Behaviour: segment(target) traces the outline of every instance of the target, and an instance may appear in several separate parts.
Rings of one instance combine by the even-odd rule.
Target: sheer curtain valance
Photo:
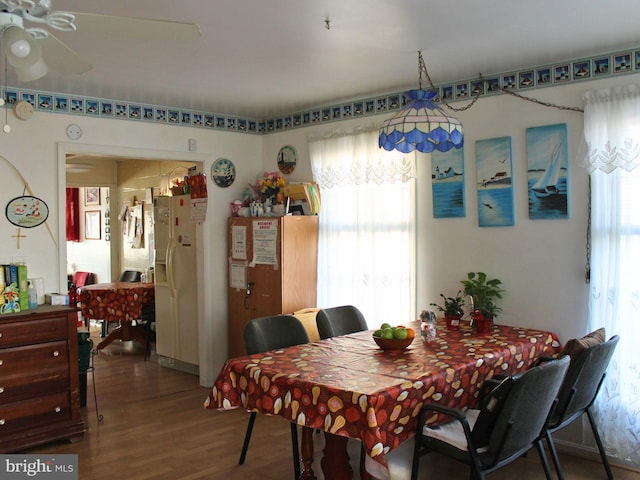
[[[372,126],[361,129],[342,133],[336,133],[320,138],[310,138],[310,153],[313,159],[312,165],[313,177],[324,189],[332,188],[336,186],[391,183],[406,182],[415,177],[415,163],[412,156],[387,152],[378,147],[378,127]]]
[[[415,318],[415,156],[384,151],[378,147],[378,127],[371,127],[309,140],[309,148],[313,177],[319,183],[322,193],[322,207],[319,220],[318,274],[317,305],[321,307],[344,305],[356,305],[363,313],[371,329],[392,318],[409,320]]]
[[[584,114],[584,135],[587,148],[587,152],[583,165],[591,174],[598,169],[608,174],[618,167],[630,172],[640,164],[640,147],[638,127],[640,116],[640,86],[634,85],[625,86],[586,92],[583,97],[585,103]]]

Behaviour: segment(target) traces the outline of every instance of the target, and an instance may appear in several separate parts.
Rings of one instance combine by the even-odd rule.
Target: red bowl
[[[380,337],[373,336],[374,340],[379,347],[384,350],[404,350],[413,342],[414,338],[401,339],[388,339]]]

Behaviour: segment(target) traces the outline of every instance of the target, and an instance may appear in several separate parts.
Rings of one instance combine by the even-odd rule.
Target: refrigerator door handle
[[[166,260],[167,283],[169,288],[170,296],[174,298],[177,296],[173,275],[173,261],[175,246],[173,240],[170,240],[170,243],[167,249]]]

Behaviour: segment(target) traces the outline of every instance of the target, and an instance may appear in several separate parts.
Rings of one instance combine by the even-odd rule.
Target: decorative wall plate
[[[223,158],[219,158],[212,164],[211,171],[211,177],[217,186],[224,188],[233,184],[236,176],[236,170],[234,164],[230,160]]]
[[[19,227],[26,228],[32,228],[40,225],[46,221],[49,214],[49,210],[47,204],[42,200],[33,196],[20,196],[9,201],[6,207],[5,215],[9,222]]]
[[[284,174],[290,174],[295,168],[297,161],[297,155],[296,151],[293,146],[286,145],[281,148],[278,153],[277,160],[278,167],[280,171]]]

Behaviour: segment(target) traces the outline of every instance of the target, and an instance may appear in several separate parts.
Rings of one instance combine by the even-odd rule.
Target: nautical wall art
[[[555,219],[568,217],[568,159],[567,128],[566,124],[556,124],[545,126],[527,128],[526,133],[526,143],[528,174],[528,202],[530,219]]]
[[[477,177],[478,211],[479,226],[483,227],[496,226],[514,226],[514,199],[512,179],[512,158],[511,137],[501,137],[492,139],[478,140],[475,145]]]
[[[463,149],[452,149],[447,152],[434,151],[431,155],[432,194],[433,202],[433,218],[458,218],[466,216],[464,191],[464,158]]]

